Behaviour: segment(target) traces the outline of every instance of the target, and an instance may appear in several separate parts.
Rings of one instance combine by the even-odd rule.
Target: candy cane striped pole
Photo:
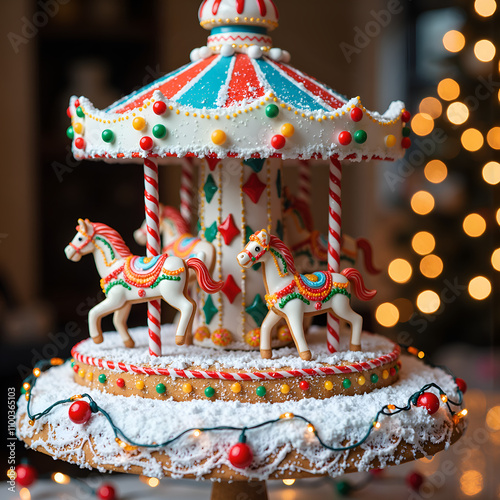
[[[309,204],[311,199],[311,173],[309,161],[301,160],[299,163],[299,179],[298,194],[298,198]]]
[[[342,167],[340,163],[337,159],[332,157],[330,161],[329,186],[329,227],[328,250],[328,269],[330,272],[339,273],[340,269],[341,237],[341,185]],[[329,312],[327,323],[327,345],[329,352],[333,353],[339,350],[339,341],[340,321]]]
[[[192,214],[193,210],[194,190],[193,182],[194,178],[193,171],[193,162],[191,158],[184,158],[182,162],[181,181],[180,199],[181,197],[180,211],[182,216],[188,224],[191,224]]]
[[[153,257],[159,255],[161,251],[161,243],[159,225],[159,204],[158,181],[158,164],[147,158],[144,160],[145,206],[147,229],[147,257]],[[151,356],[161,356],[161,300],[148,301],[148,320],[149,342],[149,351]]]

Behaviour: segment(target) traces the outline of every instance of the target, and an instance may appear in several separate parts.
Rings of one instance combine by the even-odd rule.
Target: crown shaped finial
[[[229,26],[239,26],[241,30],[253,27],[258,28],[264,28],[267,32],[275,29],[278,25],[279,15],[278,10],[273,0],[204,0],[199,11],[199,17],[201,26],[206,29],[211,30],[222,27]]]

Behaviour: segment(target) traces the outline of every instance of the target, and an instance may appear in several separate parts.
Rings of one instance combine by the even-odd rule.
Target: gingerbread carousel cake
[[[75,234],[68,228],[67,258],[77,263],[84,255],[93,255],[105,299],[89,312],[89,338],[73,347],[71,360],[54,359],[39,363],[24,384],[18,411],[18,436],[31,448],[83,467],[126,472],[160,478],[165,476],[218,480],[223,495],[227,482],[343,474],[401,463],[445,449],[462,435],[466,422],[462,401],[465,384],[445,370],[425,364],[415,356],[400,357],[401,348],[384,337],[362,331],[362,317],[351,308],[351,295],[369,301],[377,293],[364,285],[363,272],[375,272],[368,242],[341,234],[341,171],[351,161],[400,159],[409,145],[409,115],[402,102],[394,102],[383,115],[366,110],[359,97],[349,99],[291,66],[289,52],[272,46],[271,32],[278,26],[279,14],[273,0],[204,0],[199,10],[200,25],[211,32],[206,46],[192,50],[190,63],[100,111],[86,97],[72,97],[68,111],[74,158],[118,162],[141,162],[144,170],[146,220],[134,237],[146,247],[146,257],[133,255],[112,223],[79,219]],[[329,232],[325,238],[312,225],[306,180],[298,197],[287,191],[283,166],[288,161],[297,164],[305,180],[317,161],[329,161]],[[159,204],[158,175],[170,175],[163,159],[176,156],[182,163],[181,210]],[[128,330],[127,319],[132,305],[148,302],[147,327]],[[174,325],[161,325],[161,300],[179,311]],[[103,333],[100,319],[112,313],[116,332]],[[313,316],[327,313],[327,328],[311,326]],[[199,196],[197,217],[192,210],[195,191]]]

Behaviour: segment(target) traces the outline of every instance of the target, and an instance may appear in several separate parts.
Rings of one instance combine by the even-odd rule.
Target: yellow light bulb
[[[420,265],[420,270],[423,275],[428,278],[436,278],[442,273],[443,269],[443,261],[438,256],[430,254],[426,256],[421,260]]]
[[[442,113],[442,105],[440,101],[434,97],[425,97],[421,102],[419,107],[419,111],[428,115],[433,119],[437,119]]]
[[[411,200],[411,206],[414,212],[420,215],[426,215],[430,213],[434,209],[435,203],[434,197],[430,193],[426,191],[419,191],[414,194]]]
[[[455,53],[461,51],[465,45],[465,39],[464,35],[460,32],[456,30],[450,30],[444,35],[443,40],[443,44],[446,50],[450,52]]]
[[[411,128],[413,132],[417,135],[422,136],[428,135],[434,128],[434,120],[429,114],[425,113],[416,113],[411,122]]]
[[[385,327],[392,327],[398,323],[399,319],[399,311],[397,307],[391,303],[386,302],[378,306],[376,311],[375,316],[379,324]]]
[[[463,147],[467,150],[473,152],[477,151],[484,145],[484,140],[483,136],[479,130],[473,128],[469,128],[462,133],[461,140]]]
[[[475,0],[474,8],[478,15],[484,17],[488,17],[494,14],[497,8],[496,0]]]
[[[417,300],[417,306],[422,313],[426,314],[430,314],[434,313],[440,308],[441,302],[438,294],[431,290],[425,290],[418,295]]]
[[[438,94],[442,99],[447,101],[451,101],[457,98],[460,94],[460,87],[458,83],[454,80],[450,78],[447,78],[440,81],[437,88]]]
[[[495,161],[491,161],[484,165],[482,170],[482,174],[483,178],[487,183],[491,185],[497,185],[500,181],[500,163]]]
[[[468,236],[473,237],[479,237],[485,232],[486,228],[486,222],[484,218],[479,214],[473,213],[466,216],[463,223],[463,227],[464,231]]]
[[[446,114],[449,121],[454,124],[460,125],[466,122],[469,117],[469,110],[467,106],[463,103],[458,101],[452,103],[448,106]]]
[[[477,42],[474,46],[474,53],[477,59],[482,62],[488,62],[492,60],[495,56],[496,52],[496,48],[494,44],[489,40],[484,39]]]
[[[489,146],[493,149],[499,150],[500,148],[500,127],[493,127],[488,131],[487,136],[487,141]]]
[[[412,240],[412,247],[415,252],[420,255],[425,255],[430,254],[434,250],[435,246],[435,240],[434,236],[430,233],[425,231],[421,231],[414,236]]]
[[[483,300],[487,298],[491,293],[492,287],[490,281],[486,277],[482,276],[477,276],[470,281],[468,286],[468,290],[471,297],[477,300]]]
[[[493,267],[496,271],[500,271],[500,248],[497,248],[497,249],[493,251],[491,258],[491,263]]]
[[[388,269],[388,273],[392,280],[398,283],[404,283],[408,282],[412,275],[412,266],[406,259],[399,258],[392,261],[389,265]]]
[[[448,172],[446,165],[440,160],[435,159],[428,162],[424,170],[425,177],[431,182],[437,184],[445,180],[447,176]]]

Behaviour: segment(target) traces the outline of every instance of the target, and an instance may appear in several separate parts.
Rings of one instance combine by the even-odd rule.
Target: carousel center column
[[[249,240],[250,235],[263,228],[283,239],[282,205],[283,183],[282,159],[221,159],[203,158],[200,163],[199,186],[199,237],[215,246],[214,280],[223,280],[225,284],[221,292],[210,296],[198,289],[195,298],[199,306],[194,326],[194,344],[230,349],[259,349],[260,326],[268,311],[265,299],[265,290],[260,263],[245,271],[238,265],[237,257]],[[275,340],[275,345],[281,344]]]

